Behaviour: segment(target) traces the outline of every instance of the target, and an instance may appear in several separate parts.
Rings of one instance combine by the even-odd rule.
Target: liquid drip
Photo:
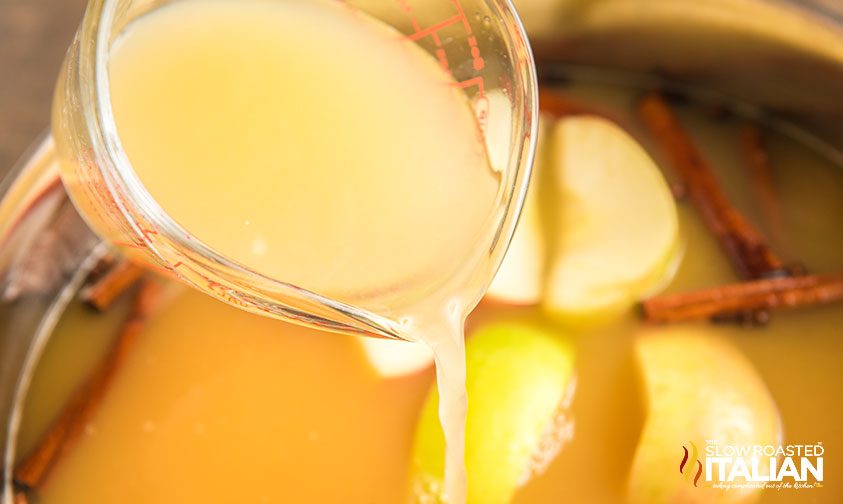
[[[430,346],[434,354],[436,373],[436,381],[440,399],[439,406],[439,417],[446,445],[444,483],[440,499],[449,504],[466,502],[466,472],[464,459],[465,447],[465,429],[467,408],[465,350],[463,327],[461,324],[439,329],[435,328],[420,332],[420,339]]]

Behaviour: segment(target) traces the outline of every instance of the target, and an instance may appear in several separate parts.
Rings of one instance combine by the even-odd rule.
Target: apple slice
[[[760,489],[736,487],[728,490],[713,488],[704,482],[706,440],[713,440],[722,445],[779,445],[782,435],[781,419],[775,404],[766,386],[751,363],[728,341],[720,337],[709,327],[679,327],[659,328],[638,338],[634,345],[643,381],[644,397],[648,400],[646,420],[632,464],[627,485],[629,502],[633,504],[672,502],[738,503],[756,500]],[[680,474],[679,467],[684,455],[683,445],[689,452],[689,460],[696,446],[698,459],[690,461],[691,472]],[[695,487],[693,479],[701,466],[703,470],[702,476]]]
[[[499,323],[480,328],[466,344],[468,409],[466,428],[465,460],[468,486],[468,504],[503,504],[509,502],[516,490],[536,474],[540,474],[573,434],[573,421],[569,410],[574,388],[574,349],[555,334],[529,324]],[[413,489],[416,502],[440,502],[444,465],[444,440],[438,419],[438,395],[434,385],[427,399],[416,432],[413,456]]]
[[[433,364],[433,353],[426,345],[419,343],[368,337],[360,337],[358,340],[369,363],[378,375],[387,378],[392,378],[415,373],[427,368]]]
[[[551,259],[551,273],[543,304],[545,311],[557,320],[575,325],[591,324],[626,310],[640,298],[666,284],[678,263],[679,238],[677,213],[671,192],[658,167],[640,145],[616,124],[597,116],[574,116],[558,121],[551,135],[551,167],[555,172],[557,238]]]
[[[517,228],[501,266],[487,292],[489,299],[509,304],[524,305],[538,304],[542,296],[544,271],[546,256],[546,245],[542,223],[537,186],[544,161],[544,150],[547,145],[547,130],[552,124],[552,119],[543,115],[539,124],[536,153],[530,185]]]

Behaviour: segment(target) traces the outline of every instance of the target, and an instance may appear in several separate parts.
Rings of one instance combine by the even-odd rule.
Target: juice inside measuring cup
[[[339,4],[299,0],[266,1],[188,0],[167,7],[132,24],[116,47],[110,64],[111,98],[118,132],[135,172],[160,206],[190,233],[220,253],[264,275],[358,305],[391,292],[423,292],[459,269],[491,212],[500,179],[489,167],[476,121],[461,91],[436,60],[389,27]]]
[[[133,23],[116,45],[110,62],[111,100],[121,142],[135,171],[158,205],[193,236],[221,254],[267,276],[390,316],[400,315],[408,329],[407,338],[426,341],[437,355],[445,431],[450,443],[447,485],[455,503],[460,501],[464,364],[460,316],[469,300],[431,296],[473,263],[467,260],[488,231],[501,180],[489,164],[475,117],[459,87],[432,57],[392,29],[337,2],[190,0],[167,6]],[[458,314],[444,324],[448,302]]]

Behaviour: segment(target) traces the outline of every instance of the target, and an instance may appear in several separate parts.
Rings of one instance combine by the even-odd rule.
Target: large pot
[[[836,159],[843,160],[843,99],[843,10],[835,0],[684,0],[519,0],[520,7],[540,64],[539,71],[547,81],[564,78],[571,70],[595,72],[610,80],[617,70],[636,75],[642,87],[657,86],[664,78],[691,92],[728,97],[728,101],[742,104],[749,113],[769,114],[781,127],[800,135]],[[37,361],[61,313],[107,248],[84,224],[63,192],[52,156],[52,141],[47,137],[25,156],[0,187],[0,396],[0,452],[4,453],[4,467],[14,459],[13,442],[20,417],[19,409]]]

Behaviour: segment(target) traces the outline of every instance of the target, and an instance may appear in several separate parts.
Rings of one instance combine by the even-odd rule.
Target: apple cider
[[[557,192],[586,198],[585,183],[563,170],[602,170],[590,163],[612,164],[612,135],[578,116],[545,117],[535,184],[512,250],[522,250],[507,259],[503,270],[547,272],[539,279],[497,281],[468,321],[469,410],[466,443],[469,502],[666,502],[671,501],[724,502],[721,490],[687,482],[678,471],[684,447],[693,441],[702,451],[707,438],[735,444],[822,443],[830,449],[843,442],[837,424],[842,412],[832,399],[841,380],[839,327],[843,324],[843,311],[839,304],[773,312],[766,326],[745,328],[728,321],[657,325],[644,323],[632,305],[606,304],[602,321],[572,314],[592,311],[595,305],[552,294],[561,279],[551,274],[578,233],[588,233],[589,214],[579,214],[581,229],[557,229],[560,207],[578,211],[601,201],[565,202]],[[442,452],[421,444],[438,442],[427,417],[434,376],[430,359],[379,348],[376,340],[326,334],[244,313],[160,278],[156,306],[76,439],[63,450],[32,497],[37,502],[169,502],[242,500],[260,502],[420,502],[418,472]],[[791,260],[798,259],[815,274],[842,270],[843,173],[830,159],[793,138],[741,116],[713,114],[707,105],[667,100],[703,155],[709,160],[731,202]],[[19,445],[19,462],[33,452],[63,405],[62,397],[85,379],[84,362],[93,367],[107,344],[98,334],[115,334],[131,303],[131,291],[105,315],[94,315],[85,306],[71,306],[48,346],[27,401]],[[739,278],[687,197],[647,218],[676,219],[676,233],[659,231],[669,238],[641,278],[654,278],[635,298],[683,292],[733,283]],[[665,178],[647,183],[624,179],[638,173],[635,169],[611,173],[638,191],[615,198],[667,191],[675,176],[636,111],[642,91],[621,81],[607,84],[573,73],[574,79],[547,91],[627,126],[644,147],[641,153],[623,149],[625,164],[644,152]],[[758,128],[774,171],[778,212],[772,220],[759,203],[756,178],[746,168],[737,139],[743,128]],[[839,501],[841,470],[830,463],[825,468],[823,488],[796,490],[730,490],[728,502],[793,502],[803,491],[819,502]],[[579,158],[571,149],[587,148],[589,135],[599,135],[606,154]],[[614,270],[630,272],[640,259],[632,248],[620,250]],[[535,449],[526,456],[506,445],[514,441]],[[627,278],[617,289],[641,289]],[[385,368],[382,355],[398,360]]]
[[[788,117],[714,93],[663,79],[643,78],[638,71],[606,71],[559,63],[545,72],[542,125],[533,180],[518,230],[496,279],[466,323],[466,381],[465,466],[468,503],[835,503],[843,500],[843,466],[833,463],[843,442],[839,386],[843,381],[843,305],[837,303],[843,283],[843,158],[833,144],[833,128],[820,128],[816,136],[791,126]],[[369,503],[436,503],[445,482],[445,441],[439,422],[436,379],[431,350],[418,344],[330,334],[244,313],[151,273],[100,314],[79,298],[65,311],[40,360],[23,409],[14,464],[18,494],[32,503],[260,502]],[[276,264],[265,253],[276,243],[317,239],[301,227],[277,226],[269,207],[283,204],[269,188],[254,187],[257,223],[208,204],[199,212],[168,179],[175,170],[162,164],[143,181],[195,227],[256,267],[290,267],[282,274],[333,281],[332,250]],[[444,214],[468,197],[490,205],[497,185],[483,158],[452,137],[464,164],[437,166],[466,174],[455,187],[442,187],[436,210]],[[380,276],[383,257],[400,253],[400,248],[381,250],[374,235],[364,250],[347,250],[349,262],[370,267],[344,270],[353,295],[425,268],[399,261],[388,275]],[[437,243],[405,226],[413,208],[391,222],[408,231],[407,241],[439,258],[441,250],[460,246],[459,232],[480,217],[460,212]],[[754,461],[733,451],[794,446],[828,452],[805,460],[779,455]],[[202,173],[185,173],[180,185],[218,170],[221,194],[233,183],[225,161],[206,158]],[[366,135],[334,123],[331,133],[361,143]],[[363,232],[378,232],[365,225],[372,216],[368,203],[357,210]],[[119,103],[140,114],[157,113],[125,96]],[[170,102],[152,94],[169,90],[133,81],[164,107]],[[339,202],[311,204],[316,219]],[[193,135],[175,123],[162,126],[174,135]],[[146,150],[139,135],[135,156],[160,155]],[[441,174],[430,172],[419,183],[435,185]],[[316,173],[302,171],[300,182],[318,182]],[[219,212],[220,226],[207,219],[208,212]],[[432,141],[442,132],[416,132]],[[759,96],[778,90],[759,85]],[[447,134],[469,134],[455,125]],[[305,198],[291,189],[288,198]]]

